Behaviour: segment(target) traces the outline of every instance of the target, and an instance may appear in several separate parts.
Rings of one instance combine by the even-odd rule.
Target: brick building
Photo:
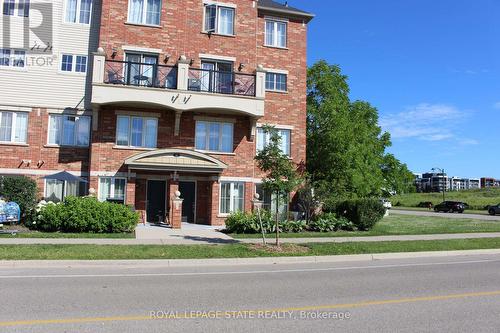
[[[60,51],[50,85],[33,87],[50,96],[66,90],[82,101],[66,105],[43,105],[43,97],[35,101],[28,100],[21,105],[0,101],[0,109],[12,114],[20,110],[27,114],[26,135],[25,142],[2,142],[0,174],[23,174],[36,178],[45,197],[58,199],[66,194],[86,194],[89,188],[95,189],[100,200],[114,200],[132,205],[151,222],[163,221],[169,210],[173,193],[179,190],[183,199],[182,217],[185,222],[218,225],[233,211],[250,209],[254,192],[260,192],[268,206],[273,204],[273,199],[260,188],[261,176],[254,160],[257,151],[266,144],[268,136],[261,127],[265,124],[275,125],[283,138],[283,150],[298,165],[305,163],[306,151],[306,51],[307,23],[313,18],[312,14],[270,0],[224,0],[220,2],[208,0],[94,0],[91,7],[91,19],[87,27],[86,10],[89,0],[60,0],[60,13],[74,23],[88,35],[79,37],[88,49],[88,53],[72,52],[72,59]],[[69,184],[46,181],[44,176],[64,170],[86,179],[89,183]],[[63,77],[61,70],[71,68],[79,82],[78,90],[57,82]],[[83,73],[80,53],[87,56]],[[21,76],[33,70],[29,65],[26,72],[15,73]],[[11,124],[13,134],[20,127]],[[68,23],[60,29],[73,27]]]

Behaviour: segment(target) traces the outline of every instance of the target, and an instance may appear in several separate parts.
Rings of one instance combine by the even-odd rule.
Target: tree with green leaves
[[[282,152],[281,146],[281,138],[278,132],[274,127],[267,125],[263,127],[264,131],[270,134],[270,139],[268,144],[259,152],[255,158],[258,166],[265,174],[262,180],[262,186],[264,190],[274,195],[276,201],[275,210],[276,238],[276,246],[280,247],[279,235],[280,231],[279,228],[280,216],[279,212],[280,198],[287,196],[296,189],[301,182],[301,178],[294,163],[287,155]]]
[[[350,102],[347,78],[336,65],[330,65],[324,61],[319,61],[308,69],[307,88],[307,108],[308,112],[307,123],[307,168],[317,189],[329,200],[337,200],[343,198],[370,197],[382,195],[383,189],[392,187],[386,181],[393,181],[401,174],[406,176],[408,171],[405,165],[401,164],[396,168],[384,168],[388,159],[386,149],[391,145],[390,134],[382,131],[378,123],[379,119],[378,110],[367,102],[361,101]]]

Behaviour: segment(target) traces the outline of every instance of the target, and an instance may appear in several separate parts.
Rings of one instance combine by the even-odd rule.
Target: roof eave
[[[315,16],[315,14],[302,12],[289,9],[281,9],[272,7],[260,6],[257,8],[261,11],[278,14],[292,18],[302,19],[307,23],[309,23]]]

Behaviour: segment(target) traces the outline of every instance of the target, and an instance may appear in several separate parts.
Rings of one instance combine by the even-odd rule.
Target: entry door
[[[196,182],[179,182],[179,190],[181,193],[181,198],[184,199],[182,209],[182,222],[195,223],[195,208]]]
[[[161,223],[165,222],[165,218],[166,194],[166,181],[148,180],[147,187],[147,221],[151,223]]]

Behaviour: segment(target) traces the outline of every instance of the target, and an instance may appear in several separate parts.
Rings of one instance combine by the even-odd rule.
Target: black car
[[[493,215],[500,214],[500,204],[496,205],[498,206],[490,206],[488,211],[490,215]]]
[[[466,204],[465,204],[461,202],[449,201],[445,201],[434,207],[435,212],[446,212],[453,213],[457,212],[459,213],[463,213],[466,208]]]

